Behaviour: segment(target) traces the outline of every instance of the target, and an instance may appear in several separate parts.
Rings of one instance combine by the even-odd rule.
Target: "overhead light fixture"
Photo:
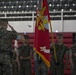
[[[59,4],[56,5],[59,6]]]
[[[30,6],[27,5],[26,7],[28,8]]]
[[[61,9],[61,11],[64,11],[64,9]]]
[[[55,9],[52,11],[57,11]]]
[[[75,6],[75,4],[72,5]]]
[[[32,0],[30,1],[33,2]]]
[[[14,8],[14,6],[11,6],[11,8]]]
[[[6,6],[3,7],[6,8]]]
[[[72,11],[72,9],[69,10]]]
[[[21,5],[19,5],[19,8],[21,8]]]
[[[33,6],[36,7],[36,5]]]
[[[65,6],[68,6],[66,3]]]
[[[15,2],[18,3],[18,1]]]

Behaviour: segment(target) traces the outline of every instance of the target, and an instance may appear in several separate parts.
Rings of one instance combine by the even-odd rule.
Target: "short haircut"
[[[24,35],[25,40],[26,39],[29,39],[29,35]]]
[[[0,22],[7,22],[8,24],[8,20],[6,19],[0,19]]]
[[[57,36],[58,37],[63,37],[63,34],[58,33]]]

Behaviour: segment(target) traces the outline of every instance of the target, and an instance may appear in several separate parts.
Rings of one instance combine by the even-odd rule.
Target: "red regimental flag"
[[[36,20],[35,33],[35,37],[34,46],[36,53],[40,55],[40,56],[49,68],[50,66],[50,53],[46,53],[43,51],[41,51],[41,47],[43,47],[44,48],[45,46],[45,49],[50,51],[50,46],[49,33],[49,28],[50,22],[49,24],[50,20],[50,19],[48,7],[47,0],[39,0],[39,3],[37,9],[37,15]]]

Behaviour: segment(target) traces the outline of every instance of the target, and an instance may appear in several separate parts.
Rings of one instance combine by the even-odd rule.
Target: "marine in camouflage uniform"
[[[31,56],[32,54],[31,53],[33,49],[28,43],[29,37],[28,35],[24,35],[25,40],[22,45],[18,48],[19,52],[20,66],[20,75],[31,75]]]
[[[13,71],[13,75],[19,75],[20,73],[19,74],[20,69],[19,58],[19,53],[17,49],[15,49],[13,50],[12,63]]]
[[[9,25],[9,27],[10,27],[12,31],[10,31],[6,30],[8,23],[9,22],[5,19],[1,19],[3,20],[0,20],[0,27],[1,25],[0,32],[0,75],[12,75],[12,70],[11,57],[12,51],[11,53],[12,49],[12,40],[17,38],[17,34],[15,30],[14,30],[12,26]]]
[[[55,43],[55,48],[56,52],[57,62],[56,62],[54,54],[54,49],[53,51],[52,45],[50,51],[52,55],[51,64],[51,71],[52,75],[64,75],[64,62],[63,62],[65,54],[67,54],[66,61],[67,59],[66,63],[66,67],[67,67],[68,61],[68,49],[69,51],[68,47],[65,46],[62,41],[63,39],[63,35],[62,34],[58,34],[57,37],[58,43]]]
[[[35,66],[35,75],[48,75],[48,68],[44,61],[42,59],[38,54],[35,54],[34,60]]]
[[[69,53],[70,57],[71,70],[71,72],[72,70],[71,75],[76,75],[76,43],[74,44],[70,47]]]

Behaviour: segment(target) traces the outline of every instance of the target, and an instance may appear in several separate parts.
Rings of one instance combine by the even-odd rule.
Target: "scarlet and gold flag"
[[[35,36],[34,47],[37,54],[39,54],[39,55],[49,68],[50,66],[50,53],[46,53],[40,49],[45,49],[50,51],[50,46],[49,33],[49,32],[50,18],[49,13],[47,0],[39,0],[38,2],[37,11],[35,12],[37,12],[36,16],[37,14],[36,19],[35,32]]]

